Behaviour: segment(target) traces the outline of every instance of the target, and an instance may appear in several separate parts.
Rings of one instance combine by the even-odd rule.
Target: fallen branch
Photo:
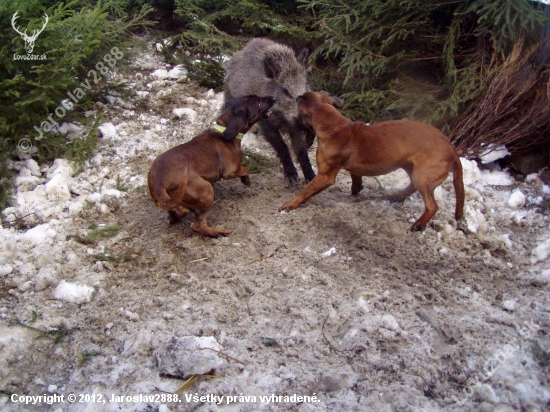
[[[242,364],[245,365],[245,363],[220,351],[210,348],[198,348],[198,350],[210,350],[215,352],[226,357]]]

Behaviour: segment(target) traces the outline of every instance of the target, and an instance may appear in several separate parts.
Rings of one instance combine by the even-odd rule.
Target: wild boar
[[[298,180],[298,174],[287,146],[283,139],[282,134],[289,134],[292,148],[300,164],[306,182],[311,181],[315,176],[308,156],[307,149],[313,142],[315,136],[310,136],[311,132],[305,129],[298,120],[297,97],[310,90],[307,79],[307,61],[308,50],[304,49],[296,56],[291,48],[268,39],[252,39],[242,50],[234,54],[227,65],[224,83],[225,101],[238,97],[251,94],[275,97],[277,100],[271,110],[273,115],[259,123],[264,138],[269,142],[274,149],[283,166],[285,176],[291,185],[295,184]]]

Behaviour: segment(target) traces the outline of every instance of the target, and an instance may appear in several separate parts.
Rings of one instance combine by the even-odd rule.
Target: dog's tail
[[[455,218],[457,221],[461,219],[463,215],[463,211],[465,198],[465,194],[463,180],[463,170],[461,162],[459,157],[457,156],[455,161],[453,165],[453,183],[455,192],[456,200]]]
[[[171,210],[176,209],[178,205],[174,201],[168,194],[164,187],[156,187],[152,190],[154,190],[154,197],[156,205],[166,210]]]

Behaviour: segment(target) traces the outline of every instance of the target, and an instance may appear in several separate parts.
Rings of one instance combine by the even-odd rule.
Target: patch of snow
[[[66,177],[63,174],[59,173],[55,175],[50,181],[45,184],[46,192],[50,201],[60,201],[62,202],[67,200],[71,197]]]
[[[47,224],[42,224],[30,229],[24,233],[21,237],[23,239],[27,239],[31,241],[35,244],[39,244],[45,241],[48,237],[47,233],[50,228],[50,225],[46,223]]]
[[[171,70],[167,72],[167,77],[170,78],[175,79],[186,78],[187,74],[187,70],[185,69],[183,65],[175,65]]]
[[[470,232],[476,234],[480,231],[486,231],[486,218],[480,210],[473,207],[469,205],[465,206],[465,211],[464,215],[467,223],[467,227]]]
[[[511,154],[508,150],[505,145],[501,145],[496,147],[494,145],[490,145],[480,156],[480,161],[484,164],[490,163],[503,158]]]
[[[0,265],[0,277],[3,276],[4,276],[11,274],[13,271],[13,266],[9,264],[2,264],[4,265]]]
[[[515,182],[514,178],[505,171],[501,171],[495,170],[496,171],[481,170],[481,181],[485,184],[495,186],[506,186],[513,185]]]
[[[507,202],[507,205],[512,208],[516,209],[524,206],[526,202],[526,198],[524,194],[518,189],[513,192],[510,196]]]
[[[58,129],[61,134],[66,135],[67,139],[72,140],[73,140],[79,137],[83,131],[83,127],[79,126],[78,124],[72,123],[67,123],[65,122],[61,124],[61,125]]]
[[[191,123],[195,123],[197,119],[198,115],[196,111],[190,108],[174,108],[172,112],[175,117],[182,119],[182,118],[186,120]]]
[[[72,162],[65,159],[56,159],[51,167],[47,171],[46,175],[47,179],[50,179],[56,175],[59,174],[67,178],[72,176],[75,171],[74,165]]]
[[[109,123],[104,123],[103,125],[99,126],[99,130],[100,130],[104,138],[109,139],[116,139],[118,136],[117,131],[115,127],[112,123],[108,122]]]
[[[53,297],[57,300],[62,300],[70,303],[81,304],[86,302],[90,302],[95,289],[86,285],[85,285],[66,282],[64,279],[58,285],[53,292]]]
[[[157,77],[159,79],[163,80],[168,78],[169,76],[168,71],[165,69],[157,69],[151,73],[151,76]]]
[[[35,160],[33,159],[28,159],[25,164],[26,168],[30,171],[33,176],[40,177],[42,174],[39,166]]]
[[[480,181],[481,179],[481,172],[478,167],[477,163],[473,160],[469,160],[461,157],[460,160],[462,165],[463,171],[463,181],[465,186],[470,186]]]
[[[398,330],[399,328],[398,322],[396,320],[393,315],[390,314],[386,314],[382,316],[381,321],[381,326],[387,329],[392,330]]]
[[[331,255],[336,253],[336,249],[335,247],[331,247],[330,249],[323,253],[324,258],[325,257],[327,257],[331,256]]]
[[[534,264],[544,261],[550,256],[550,238],[540,244],[535,248],[532,250],[531,255],[531,263]]]

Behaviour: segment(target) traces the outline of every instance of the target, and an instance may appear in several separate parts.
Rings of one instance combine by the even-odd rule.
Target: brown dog
[[[207,226],[206,218],[214,202],[214,193],[212,184],[221,179],[240,177],[243,184],[250,185],[249,170],[241,165],[242,159],[241,142],[242,136],[257,122],[270,116],[269,110],[275,102],[274,98],[249,95],[228,101],[217,121],[218,125],[200,134],[187,143],[172,148],[155,159],[148,174],[148,185],[151,196],[156,205],[168,211],[170,224],[178,221],[190,210],[196,214],[192,227],[193,230],[204,235],[213,237],[229,235],[230,231],[213,229]]]
[[[425,204],[425,210],[421,217],[412,225],[411,230],[423,230],[439,208],[434,197],[434,189],[446,179],[451,168],[454,170],[453,181],[456,197],[455,219],[459,220],[462,216],[464,203],[464,189],[462,177],[462,167],[459,157],[447,138],[435,128],[420,122],[405,120],[382,122],[369,126],[361,122],[353,122],[342,115],[335,107],[341,108],[341,100],[322,93],[309,92],[297,98],[300,119],[305,126],[314,130],[318,138],[318,147],[316,155],[318,174],[296,197],[282,206],[279,211],[291,211],[335,182],[336,176],[341,169],[349,170],[352,180],[352,195],[358,194],[362,189],[362,176],[376,176],[386,174],[401,168],[405,170],[411,179],[409,186],[389,199],[401,202],[418,189]]]

